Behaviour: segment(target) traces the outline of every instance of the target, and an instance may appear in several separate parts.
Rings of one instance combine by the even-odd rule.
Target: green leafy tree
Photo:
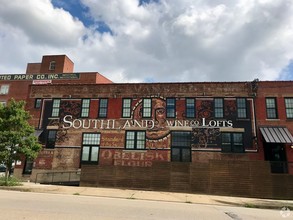
[[[34,128],[27,122],[31,118],[30,113],[24,110],[25,104],[24,100],[18,102],[13,99],[5,106],[0,104],[0,163],[3,163],[6,167],[5,180],[5,184],[8,185],[8,178],[10,174],[13,162],[20,159],[20,155],[24,155],[27,159],[33,159],[37,157],[38,153],[41,149],[41,145],[39,144],[37,139],[34,134]]]

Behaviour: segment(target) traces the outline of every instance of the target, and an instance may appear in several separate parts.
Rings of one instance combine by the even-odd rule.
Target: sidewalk
[[[293,200],[280,200],[260,199],[252,198],[236,197],[220,196],[197,194],[166,192],[151,191],[135,190],[121,189],[107,188],[83,187],[62,186],[56,185],[49,185],[37,184],[29,182],[23,182],[23,186],[5,187],[0,187],[0,189],[7,190],[14,190],[28,192],[49,193],[56,194],[79,195],[86,196],[109,197],[115,198],[134,199],[146,200],[161,201],[171,202],[192,203],[202,204],[217,205],[242,206],[242,207],[259,208],[280,209],[283,207],[287,207],[293,210]]]

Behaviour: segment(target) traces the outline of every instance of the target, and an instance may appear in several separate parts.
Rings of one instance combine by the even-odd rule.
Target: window
[[[215,98],[214,101],[214,117],[217,118],[223,118],[224,114],[224,106],[223,99],[221,98]]]
[[[108,99],[100,99],[99,104],[99,117],[102,118],[106,118],[107,116],[108,103]]]
[[[266,98],[266,108],[267,118],[270,119],[276,119],[278,118],[277,113],[276,99],[274,98]]]
[[[244,98],[238,98],[236,99],[237,103],[237,117],[240,118],[247,118],[247,114],[246,99]]]
[[[4,101],[0,101],[0,105],[3,105],[5,107],[6,106],[6,102]]]
[[[9,85],[1,85],[0,88],[0,94],[4,95],[8,94],[9,90]]]
[[[222,133],[222,152],[227,152],[242,153],[244,152],[243,139],[243,134],[241,133]]]
[[[171,133],[172,140],[171,141],[171,161],[187,162],[191,162],[191,134],[192,133],[188,132],[175,131]]]
[[[195,99],[193,98],[186,98],[186,117],[189,118],[194,118],[195,116]]]
[[[46,148],[55,148],[56,137],[57,131],[58,130],[48,130],[46,142]]]
[[[33,106],[37,109],[39,109],[40,108],[42,103],[42,99],[38,98],[36,99],[35,100],[35,106]]]
[[[145,131],[126,131],[125,146],[126,149],[145,149]]]
[[[143,99],[143,106],[142,117],[146,118],[147,117],[151,117],[152,111],[151,112],[152,106],[152,102],[150,98],[147,98]]]
[[[53,99],[52,113],[51,116],[54,117],[59,117],[60,107],[60,101],[62,100],[58,99]]]
[[[293,98],[285,98],[285,105],[286,111],[286,115],[288,119],[293,119]]]
[[[84,163],[93,163],[97,164],[98,162],[99,156],[100,138],[100,133],[83,133],[82,145],[81,162]]]
[[[90,99],[84,99],[82,100],[81,113],[81,117],[84,118],[89,116],[90,103]]]
[[[129,98],[124,98],[122,102],[123,102],[122,105],[123,105],[122,108],[122,117],[125,118],[130,118],[131,114],[131,106],[132,100]]]
[[[166,109],[167,107],[167,112],[166,117],[171,118],[175,118],[175,114],[176,110],[175,111],[176,106],[176,102],[175,98],[167,98],[166,100],[167,104]]]
[[[55,61],[51,61],[49,65],[49,70],[55,70],[56,68],[56,62]]]

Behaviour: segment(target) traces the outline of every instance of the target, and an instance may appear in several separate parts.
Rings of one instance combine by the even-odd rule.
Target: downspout
[[[258,152],[259,149],[258,144],[258,132],[257,128],[256,113],[256,107],[255,100],[257,96],[258,86],[259,79],[255,79],[249,84],[251,85],[251,89],[253,100],[252,105],[253,105],[252,107],[254,123],[253,122],[254,131],[253,144],[254,144],[256,148],[254,152]]]

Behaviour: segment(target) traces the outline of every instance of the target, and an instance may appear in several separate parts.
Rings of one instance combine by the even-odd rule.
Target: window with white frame
[[[151,117],[152,113],[152,100],[149,98],[144,98],[143,101],[143,106],[142,117],[144,118]]]
[[[286,113],[286,117],[289,119],[293,119],[293,98],[285,98],[285,103]]]
[[[49,65],[49,70],[55,70],[56,68],[56,61],[51,61]]]
[[[125,146],[126,149],[145,149],[146,135],[145,131],[126,131]]]
[[[52,109],[52,113],[51,116],[54,117],[59,117],[60,108],[60,104],[61,100],[59,99],[53,99]]]
[[[37,109],[41,108],[42,100],[41,98],[37,98],[36,100],[35,98],[35,106],[33,106]]]
[[[276,119],[278,118],[277,113],[277,111],[276,98],[266,98],[266,108],[267,118],[270,119]]]
[[[82,99],[81,113],[81,117],[84,118],[88,117],[89,116],[90,104],[90,99]]]
[[[108,99],[102,98],[99,100],[99,108],[98,117],[101,118],[106,118],[107,116],[108,103]]]
[[[82,144],[81,163],[90,163],[97,164],[99,160],[99,156],[100,140],[100,133],[83,133]]]
[[[9,93],[9,85],[1,85],[0,88],[0,94],[5,95]]]
[[[223,118],[224,116],[224,102],[223,98],[215,98],[214,101],[214,117],[217,118]]]
[[[195,99],[193,98],[186,98],[186,117],[189,118],[194,118],[195,116]]]
[[[176,106],[176,99],[174,98],[167,98],[166,101],[166,117],[169,118],[175,118]]]
[[[122,105],[122,118],[130,118],[131,114],[131,107],[132,99],[128,98],[124,98],[122,102],[123,102]]]
[[[247,113],[246,98],[238,98],[236,99],[237,105],[237,117],[240,118],[247,118]]]

